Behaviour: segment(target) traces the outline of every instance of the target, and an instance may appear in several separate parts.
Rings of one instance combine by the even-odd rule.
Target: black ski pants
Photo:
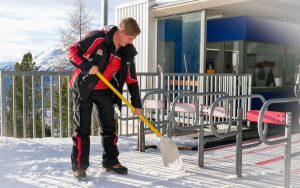
[[[115,165],[119,163],[118,158],[119,152],[117,146],[117,142],[118,138],[116,134],[116,127],[114,119],[113,94],[111,90],[108,89],[104,90],[96,90],[92,92],[89,96],[84,98],[80,97],[77,92],[73,92],[74,109],[74,126],[75,130],[72,137],[73,143],[71,156],[72,168],[73,170],[80,169],[87,169],[89,165],[90,145],[90,140],[89,136],[91,131],[91,119],[93,104],[95,104],[97,115],[98,123],[101,129],[102,142],[103,152],[102,158],[103,158],[102,164],[106,166],[111,166]]]

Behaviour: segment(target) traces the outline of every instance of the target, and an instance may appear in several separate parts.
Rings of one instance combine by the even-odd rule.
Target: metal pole
[[[71,103],[70,99],[71,101],[70,96],[70,90],[68,87],[67,91],[68,99],[67,104],[68,102],[68,109],[67,107],[68,111],[68,137],[71,137],[71,121],[70,114],[71,116],[70,107],[70,101]],[[68,81],[69,84],[70,79],[71,78],[67,77]]]
[[[243,112],[242,108],[238,108],[238,120],[237,127],[236,144],[236,172],[238,178],[242,177],[242,126]]]
[[[62,130],[63,132],[62,125],[62,85],[61,76],[59,76],[59,122],[60,138],[64,137],[63,136],[63,134]]]
[[[53,76],[50,76],[50,113],[51,111],[50,118],[50,122],[51,122],[50,124],[51,128],[50,126],[51,130],[51,137],[55,136],[53,134]]]
[[[108,19],[108,2],[107,0],[103,0],[101,1],[102,15],[102,22],[103,26],[105,26],[109,23],[107,23]]]
[[[27,128],[26,125],[26,97],[25,82],[25,77],[23,74],[22,79],[22,83],[23,99],[23,138],[26,138],[27,133],[26,135]]]
[[[202,118],[204,118],[201,114],[200,119],[200,127],[199,131],[198,144],[198,163],[199,167],[204,167],[204,143],[205,145],[204,140],[204,119]],[[202,110],[199,112],[202,113]]]
[[[42,109],[41,114],[42,112],[41,117],[42,115],[41,119],[42,133],[42,138],[46,137],[45,136],[45,126],[44,121],[45,117],[44,108],[44,77],[42,74],[41,79],[41,105],[42,107],[41,111]]]
[[[205,73],[206,59],[206,34],[207,25],[206,10],[202,10],[201,13],[200,33],[200,60],[199,69],[199,73]]]
[[[140,122],[138,132],[138,148],[140,152],[145,152],[145,135],[144,128],[144,124],[141,120]]]
[[[12,82],[13,94],[13,137],[17,137],[17,129],[16,114],[16,86],[15,81],[15,77],[13,74],[12,78]]]
[[[1,77],[1,93],[0,91],[1,95],[1,136],[6,136],[7,132],[7,127],[6,110],[6,106],[5,89],[5,75],[1,70],[0,75],[1,73],[0,79]]]
[[[289,188],[290,186],[290,182],[291,164],[291,137],[292,123],[291,112],[287,112],[286,115],[286,119],[285,136],[286,141],[285,146],[285,156],[284,165],[284,186],[285,188]]]
[[[32,115],[33,131],[33,138],[36,138],[36,129],[35,114],[35,85],[34,76],[32,76]]]

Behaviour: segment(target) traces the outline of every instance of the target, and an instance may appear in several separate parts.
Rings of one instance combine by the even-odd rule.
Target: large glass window
[[[236,73],[238,72],[239,60],[239,42],[241,41],[225,41],[223,42],[215,42],[207,43],[206,54],[206,72],[208,72],[208,70],[211,66],[214,70],[214,73]]]
[[[247,48],[246,46],[247,51],[245,59],[244,70],[245,73],[252,73],[253,77],[253,87],[266,87],[279,86],[283,86],[284,70],[284,58],[283,47],[282,45],[262,43],[256,42],[247,42]]]
[[[184,72],[194,73],[199,72],[199,65],[200,43],[200,20],[201,16],[200,13],[193,13],[195,14],[181,15],[169,18],[158,20],[158,32],[157,61],[159,65],[161,65],[164,71],[165,72],[186,73]]]
[[[285,84],[293,86],[295,83],[295,78],[296,80],[295,74],[299,74],[300,58],[300,47],[287,46],[286,48],[285,46],[286,52],[286,61],[285,78]]]

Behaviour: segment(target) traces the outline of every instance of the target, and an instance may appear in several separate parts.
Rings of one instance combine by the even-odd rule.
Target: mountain
[[[56,45],[45,50],[38,54],[33,57],[33,61],[36,63],[37,71],[68,71],[73,70],[74,66],[69,62],[67,55],[65,51],[61,45]],[[14,67],[16,63],[17,62],[10,61],[6,61],[4,62],[0,62],[0,70],[9,71],[14,71]]]
[[[14,65],[15,67],[16,62],[11,61],[8,61],[4,62],[0,62],[0,70],[7,71],[13,71],[14,69]]]
[[[73,69],[74,67],[69,61],[66,53],[61,45],[56,45],[58,46],[54,46],[47,49],[37,55],[33,57],[34,62],[36,62],[36,66],[38,71],[68,71]]]

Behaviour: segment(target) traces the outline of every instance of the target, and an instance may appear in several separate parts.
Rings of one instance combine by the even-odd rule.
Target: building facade
[[[124,17],[131,16],[137,19],[142,28],[142,34],[137,40],[136,45],[140,54],[137,61],[138,72],[155,72],[157,65],[161,65],[164,72],[185,73],[251,73],[253,77],[253,93],[263,93],[267,98],[293,96],[293,88],[300,61],[300,1],[292,0],[193,0],[180,1],[162,0],[158,1],[140,0],[133,3],[121,5],[116,8],[116,23]]]

